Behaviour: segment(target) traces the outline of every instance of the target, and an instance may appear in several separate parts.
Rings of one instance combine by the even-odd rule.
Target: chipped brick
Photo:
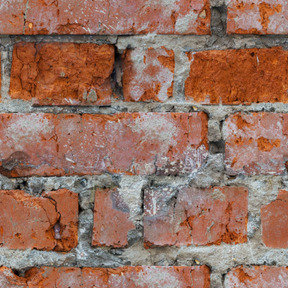
[[[147,101],[152,100],[160,102],[163,102],[173,95],[174,65],[175,67],[174,54],[173,50],[168,50],[164,48],[154,49],[150,48],[146,50],[140,48],[136,49],[128,49],[123,55],[123,85],[124,101]]]
[[[130,175],[183,175],[195,172],[201,167],[208,155],[207,130],[207,116],[204,112],[194,113],[123,113],[112,115],[85,115],[61,114],[57,115],[51,114],[0,114],[0,136],[2,140],[0,144],[0,170],[2,174],[10,177],[31,176],[91,175],[100,174],[104,172],[123,173]]]
[[[277,102],[288,103],[288,73],[286,68],[286,64],[288,60],[288,52],[279,47],[267,49],[251,49],[229,50],[216,50],[188,53],[188,57],[191,63],[190,73],[185,83],[185,90],[186,100],[206,104],[244,104],[248,105],[252,103],[273,103]]]
[[[39,44],[22,42],[15,45],[13,52],[12,66],[10,86],[10,94],[12,99],[32,100],[33,104],[38,105],[109,105],[111,101],[110,97],[112,92],[110,80],[110,76],[114,67],[114,47],[110,45],[82,44],[66,43],[41,43]]]
[[[239,187],[218,187],[206,189],[202,189],[183,187],[176,190],[168,187],[146,189],[144,193],[144,241],[147,248],[157,246],[166,246],[213,245],[220,245],[222,242],[230,244],[235,244],[247,242],[248,201],[247,203],[248,193],[246,189]]]
[[[0,217],[0,246],[11,249],[32,249],[45,250],[68,251],[77,246],[78,240],[77,241],[78,199],[77,194],[65,189],[46,193],[39,197],[34,197],[20,190],[0,190],[0,197],[1,212]],[[55,225],[59,225],[60,229],[59,233],[60,239],[55,238]],[[69,199],[69,210],[65,203]]]

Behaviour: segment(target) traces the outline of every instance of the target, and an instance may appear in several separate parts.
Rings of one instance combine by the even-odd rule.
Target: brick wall
[[[0,110],[0,288],[57,287],[184,288],[288,287],[288,51],[288,5],[286,1],[258,0],[159,0],[155,1],[107,0],[0,0],[1,103]]]

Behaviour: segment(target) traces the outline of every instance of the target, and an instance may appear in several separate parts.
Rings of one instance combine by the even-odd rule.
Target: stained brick
[[[14,45],[12,64],[10,87],[10,94],[12,99],[32,100],[35,105],[108,105],[111,101],[110,97],[112,92],[110,80],[110,76],[114,67],[114,47],[110,45],[82,44],[68,43],[48,43],[44,44],[26,43],[22,42]]]
[[[110,34],[145,34],[149,33],[168,34],[210,34],[210,20],[211,16],[209,0],[197,0],[193,1],[185,0],[178,1],[172,0],[151,1],[147,0],[135,1],[126,0],[114,1],[103,0],[99,1],[89,1],[67,0],[57,1],[47,0],[43,1],[33,0],[26,1],[22,0],[9,1],[5,7],[6,2],[1,6],[0,29],[0,34],[101,34],[105,35]]]
[[[225,281],[225,287],[230,288],[240,288],[269,287],[287,287],[288,283],[288,271],[287,267],[260,266],[255,266],[250,268],[242,267],[238,267],[231,270],[227,275]]]
[[[77,194],[65,189],[46,193],[40,197],[34,197],[20,190],[0,190],[0,204],[1,208],[0,221],[0,241],[1,247],[12,249],[34,249],[45,250],[68,251],[77,246],[78,240],[77,241],[78,199]],[[69,207],[66,205],[69,200]]]
[[[193,173],[199,169],[208,155],[207,134],[207,114],[201,113],[125,113],[111,115],[82,115],[61,114],[57,115],[51,114],[1,114],[0,119],[0,151],[1,165],[0,170],[2,174],[12,177],[37,175],[48,176],[99,174],[105,172],[146,175],[154,174],[163,175],[178,175]]]
[[[273,1],[275,0],[250,0],[242,1],[236,0],[232,0],[228,2],[228,10],[227,31],[228,33],[247,34],[287,34],[288,32],[287,23],[288,25],[288,5],[287,1],[283,0]]]
[[[225,243],[234,244],[246,242],[247,238],[247,229],[248,205],[247,201],[248,193],[246,189],[239,187],[218,187],[206,189],[201,189],[185,187],[176,189],[165,187],[147,189],[144,193],[144,239],[146,247],[161,246],[208,245]]]
[[[128,49],[123,55],[123,85],[124,101],[141,101],[154,100],[159,102],[163,102],[173,95],[174,65],[175,67],[174,57],[174,53],[172,50],[168,50],[164,48],[158,49],[154,49],[150,48],[146,50],[140,48],[136,49]]]
[[[227,173],[234,175],[240,173],[248,175],[281,175],[286,171],[285,162],[286,164],[287,146],[287,128],[288,118],[286,114],[274,113],[261,113],[246,114],[238,113],[227,118],[224,129],[224,137],[226,141],[225,148],[225,158]]]
[[[261,214],[262,236],[263,242],[266,246],[274,248],[288,248],[288,233],[287,229],[288,221],[288,191],[280,190],[277,199],[271,203],[261,208]]]
[[[96,190],[95,195],[94,213],[94,217],[93,238],[92,245],[97,246],[112,246],[117,248],[124,247],[128,245],[127,235],[129,231],[135,229],[135,226],[130,218],[130,210],[123,197],[117,189],[107,189],[103,190]]]
[[[267,49],[251,49],[229,50],[216,50],[188,53],[188,57],[191,63],[190,73],[185,83],[185,94],[188,101],[193,101],[205,104],[245,104],[270,102],[271,103],[277,102],[288,103],[288,73],[286,68],[286,64],[288,60],[288,52],[279,47]]]
[[[76,288],[80,287],[91,288],[97,287],[106,288],[112,288],[116,287],[123,288],[134,288],[139,287],[146,288],[150,287],[157,288],[169,287],[170,288],[184,288],[188,287],[195,288],[210,288],[210,272],[208,267],[204,266],[186,267],[182,266],[176,267],[161,267],[153,266],[131,267],[126,266],[116,269],[94,268],[72,268],[66,267],[56,268],[50,267],[34,268],[27,271],[25,277],[18,277],[9,269],[4,267],[0,268],[0,284],[3,284],[5,288],[26,288],[30,287],[45,288],[55,287],[60,288]]]

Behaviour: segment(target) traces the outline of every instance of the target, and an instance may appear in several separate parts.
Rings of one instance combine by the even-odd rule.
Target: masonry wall
[[[288,9],[286,1],[258,0],[241,1],[235,0],[180,0],[136,1],[0,0],[1,99],[0,114],[0,287],[168,287],[218,288],[239,287],[288,287],[288,173],[288,37]]]

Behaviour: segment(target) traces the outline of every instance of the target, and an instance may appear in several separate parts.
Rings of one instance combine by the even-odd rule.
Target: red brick
[[[34,105],[109,105],[111,101],[110,97],[112,92],[110,79],[114,66],[114,46],[108,45],[62,43],[34,44],[36,43],[19,43],[14,46],[12,64],[10,87],[10,95],[12,99],[32,100]]]
[[[123,55],[123,85],[124,101],[141,101],[154,100],[159,102],[163,102],[173,95],[174,65],[175,67],[174,54],[173,50],[168,50],[164,48],[154,49],[150,48],[146,50],[140,48],[136,49],[128,49]]]
[[[78,198],[77,194],[65,189],[46,193],[40,197],[34,197],[20,190],[0,190],[0,204],[1,208],[0,221],[0,246],[11,249],[34,249],[45,250],[68,251],[77,246]],[[69,200],[69,207],[65,205]],[[57,235],[56,229],[60,229]]]
[[[261,214],[262,236],[263,242],[267,247],[278,248],[288,248],[288,232],[287,228],[288,222],[288,191],[280,190],[277,199],[271,203],[261,208]]]
[[[225,282],[225,287],[230,288],[242,288],[267,287],[288,287],[288,271],[287,267],[282,267],[260,266],[254,266],[250,268],[238,267],[233,269],[227,274]]]
[[[264,174],[279,175],[283,174],[286,170],[285,164],[287,152],[287,127],[288,119],[286,114],[270,113],[264,113],[259,113],[244,114],[238,113],[231,116],[226,120],[224,131],[224,138],[226,139],[225,152],[225,157],[227,172],[230,174],[242,173],[248,175],[257,175]]]
[[[288,103],[288,73],[286,68],[286,64],[288,60],[288,52],[279,47],[267,49],[251,49],[229,50],[216,50],[188,53],[188,57],[191,63],[190,73],[185,84],[185,90],[186,100],[207,104],[246,104],[266,102],[272,103],[277,102]]]
[[[148,0],[135,1],[127,0],[111,1],[105,0],[91,1],[65,0],[59,1],[47,0],[43,1],[35,0],[16,0],[10,1],[0,6],[1,10],[0,23],[0,34],[101,34],[105,35],[110,34],[145,34],[149,33],[166,34],[197,34],[201,35],[210,33],[210,22],[211,16],[209,0],[193,0],[195,1],[183,0],[179,1],[171,0],[152,1]]]
[[[77,175],[93,175],[105,172],[145,175],[157,174],[172,175],[190,174],[198,170],[204,162],[208,155],[207,134],[207,115],[202,112],[199,113],[123,113],[111,115],[80,115],[62,114],[58,115],[50,114],[0,114],[0,155],[1,161],[0,172],[8,177],[29,176],[33,175],[46,176]]]
[[[0,4],[0,11],[1,9],[0,18],[0,34],[23,34],[24,32],[24,14],[27,0],[7,0],[5,1],[1,1]]]
[[[277,0],[279,1],[271,0],[248,0],[244,1],[236,0],[230,0],[228,6],[227,33],[248,34],[288,34],[288,5],[287,1],[283,0]]]
[[[157,246],[212,245],[212,244],[219,245],[223,242],[230,244],[235,244],[247,242],[248,197],[248,193],[246,189],[239,187],[218,187],[206,189],[201,189],[185,187],[181,188],[177,191],[171,188],[165,188],[152,188],[144,192],[144,241],[147,248]]]
[[[209,268],[205,266],[191,267],[170,267],[144,266],[142,267],[125,267],[114,269],[107,269],[103,271],[105,269],[98,269],[84,268],[82,273],[83,277],[83,286],[89,288],[95,287],[111,288],[118,287],[133,288],[140,287],[147,288],[154,287],[184,288],[188,287],[195,288],[210,288],[210,281]]]
[[[6,285],[0,287],[11,288],[19,287],[24,288],[48,288],[52,287],[63,288],[76,288],[80,287],[91,288],[113,288],[117,287],[122,288],[133,288],[140,287],[144,288],[155,287],[184,288],[188,287],[195,288],[210,288],[210,272],[208,266],[182,267],[184,266],[174,267],[162,267],[156,266],[130,267],[127,266],[116,269],[98,268],[70,268],[66,267],[56,268],[51,267],[33,268],[27,271],[25,277],[18,277],[9,269],[4,267],[0,268],[0,284]]]
[[[122,196],[117,189],[106,189],[104,190],[96,190],[95,194],[94,215],[94,219],[93,236],[92,245],[97,246],[112,246],[118,248],[124,247],[128,245],[127,235],[129,231],[135,229],[135,225],[133,223],[129,218],[130,214],[129,215],[130,210]]]

